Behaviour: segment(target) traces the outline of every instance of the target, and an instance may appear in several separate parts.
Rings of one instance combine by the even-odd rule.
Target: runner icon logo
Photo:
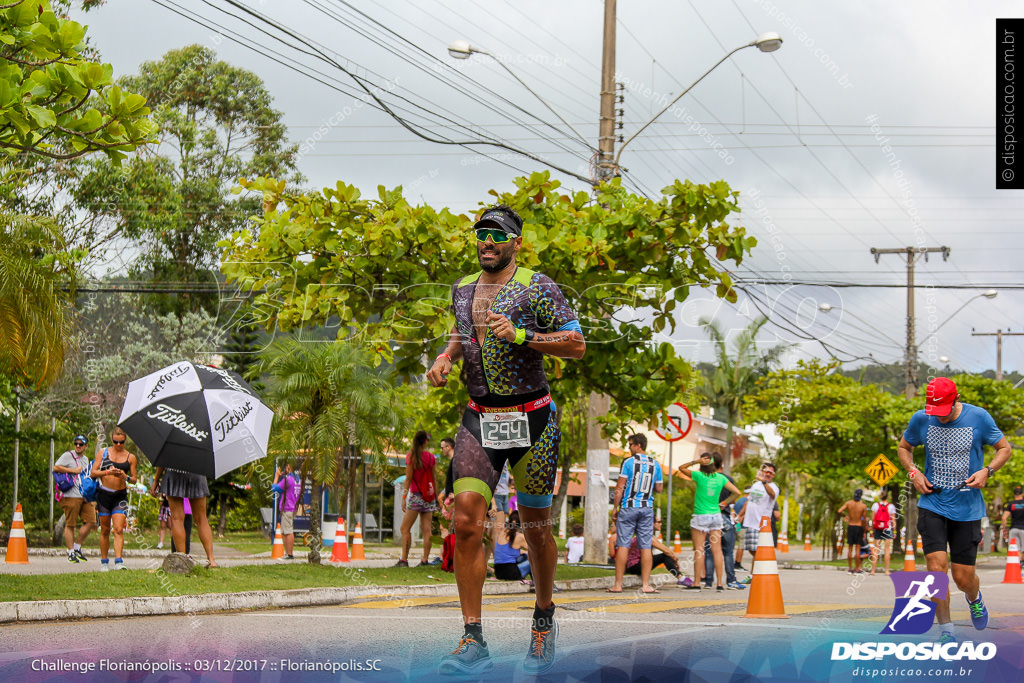
[[[924,634],[932,627],[935,617],[936,603],[931,599],[946,595],[948,588],[948,575],[943,572],[898,572],[890,575],[895,587],[896,600],[890,619],[880,634]]]

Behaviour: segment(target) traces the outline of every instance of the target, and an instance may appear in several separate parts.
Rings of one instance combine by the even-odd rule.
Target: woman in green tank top
[[[704,555],[705,537],[708,538],[712,552],[717,580],[717,591],[724,591],[722,584],[724,565],[721,543],[722,530],[726,522],[723,518],[723,510],[741,495],[740,490],[722,474],[715,470],[721,466],[721,457],[705,451],[698,460],[678,466],[681,476],[695,485],[695,498],[694,513],[691,519],[691,528],[694,547],[694,584],[688,588],[700,590],[702,584],[705,564]],[[720,500],[723,487],[732,494],[724,500]],[[699,464],[701,469],[691,472],[688,468],[695,464]]]

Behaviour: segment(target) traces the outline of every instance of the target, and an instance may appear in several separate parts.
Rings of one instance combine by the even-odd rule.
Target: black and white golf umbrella
[[[119,424],[154,465],[201,474],[215,478],[266,455],[273,412],[259,400],[254,391],[236,372],[181,361],[130,383]]]

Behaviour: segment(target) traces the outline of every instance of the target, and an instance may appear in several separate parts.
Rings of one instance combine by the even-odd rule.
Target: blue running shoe
[[[948,631],[942,631],[939,637],[936,642],[941,645],[949,643],[957,643],[958,641],[956,637],[952,632]]]
[[[983,602],[980,590],[977,598],[974,602],[968,601],[968,605],[970,612],[973,625],[978,630],[983,630],[987,627],[989,618],[988,612]]]
[[[467,634],[462,637],[456,649],[441,659],[438,670],[439,674],[452,675],[475,675],[491,670],[492,664],[487,647]]]

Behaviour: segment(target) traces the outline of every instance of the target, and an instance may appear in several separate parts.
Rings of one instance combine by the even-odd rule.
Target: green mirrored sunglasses
[[[496,245],[509,242],[514,236],[499,229],[480,228],[476,230],[476,237],[479,242],[486,242],[489,237]]]

